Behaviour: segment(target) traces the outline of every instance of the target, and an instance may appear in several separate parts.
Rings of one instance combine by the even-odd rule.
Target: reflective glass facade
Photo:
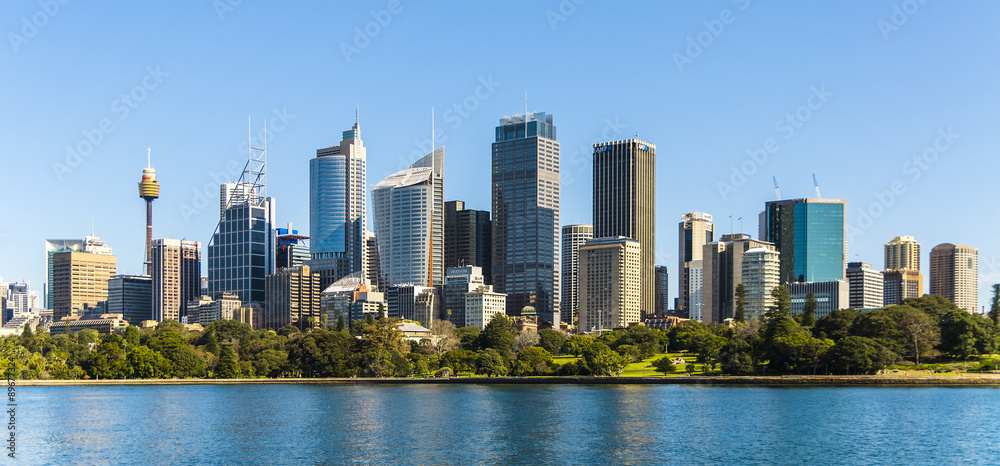
[[[821,282],[845,279],[846,251],[844,213],[845,207],[843,199],[826,199],[810,198],[767,202],[765,211],[766,227],[761,231],[767,235],[766,241],[772,242],[781,253],[781,283],[806,282]]]
[[[273,198],[261,198],[258,204],[237,197],[223,212],[223,217],[208,249],[208,279],[209,295],[218,298],[224,292],[236,293],[243,303],[265,303],[265,277],[274,272],[273,255],[275,248],[275,231],[273,226],[276,204]],[[221,186],[224,197],[234,197],[233,193],[243,192],[245,188],[235,183],[228,183]]]

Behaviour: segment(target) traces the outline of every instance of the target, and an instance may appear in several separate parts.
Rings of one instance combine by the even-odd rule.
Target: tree
[[[345,325],[344,316],[339,314],[337,323],[335,329],[337,332],[341,332],[345,330]]]
[[[241,371],[237,361],[236,355],[231,345],[227,344],[223,344],[220,349],[219,361],[215,371],[215,377],[222,379],[233,379],[240,378],[241,374]]]
[[[499,376],[505,376],[508,371],[503,358],[499,352],[493,348],[487,348],[481,353],[475,361],[475,370],[477,374],[484,374],[490,377]]]
[[[484,350],[491,348],[496,350],[502,355],[510,355],[514,339],[514,333],[511,327],[511,320],[505,314],[499,313],[494,315],[479,336],[479,347]]]
[[[366,375],[374,377],[387,377],[393,373],[393,353],[402,353],[401,342],[403,335],[397,328],[400,319],[381,318],[369,327],[366,333],[362,335],[362,343],[363,363],[362,368]]]
[[[594,341],[593,336],[576,334],[571,337],[570,339],[566,340],[563,346],[563,352],[579,357],[583,351],[587,349]]]
[[[993,285],[993,295],[990,313],[989,312],[989,316],[993,323],[994,327],[1000,328],[1000,283]]]
[[[771,296],[774,300],[772,306],[768,308],[765,317],[768,320],[772,320],[776,318],[789,316],[791,309],[791,300],[789,290],[783,286],[778,286],[771,290]]]
[[[128,349],[132,349],[140,345],[140,334],[138,330],[135,326],[130,326],[125,329],[123,334],[123,338]]]
[[[470,371],[474,369],[475,362],[478,357],[477,353],[467,350],[454,350],[445,354],[439,359],[439,367],[451,367],[451,373],[456,375],[462,372]]]
[[[540,338],[537,332],[528,330],[519,333],[514,339],[512,345],[512,350],[515,355],[531,347],[536,345],[540,342]]]
[[[909,338],[913,352],[915,363],[919,365],[921,352],[928,352],[940,339],[937,327],[930,316],[918,310],[906,306],[908,309],[898,321],[898,325]]]
[[[872,374],[883,368],[887,363],[893,360],[896,354],[870,338],[855,336],[849,336],[840,340],[829,350],[827,359],[834,370],[841,370],[850,375],[852,371],[856,374]]]
[[[611,349],[607,345],[602,342],[595,342],[583,351],[583,360],[592,373],[597,376],[618,376],[625,368],[627,364],[627,359]]]
[[[515,374],[520,376],[529,375],[542,375],[546,372],[553,361],[552,355],[547,351],[540,347],[529,347],[520,352],[517,358]]]
[[[836,341],[848,335],[854,320],[858,317],[859,312],[852,308],[840,310],[833,310],[827,315],[817,320],[816,324],[812,327],[812,331],[815,337],[820,338],[827,338]]]
[[[637,362],[641,360],[641,353],[638,347],[631,345],[626,344],[624,345],[620,345],[614,350],[626,359],[627,363]]]
[[[664,356],[657,359],[652,362],[652,365],[655,371],[665,374],[674,372],[677,369],[673,362],[669,357]]]
[[[159,353],[145,346],[139,346],[132,349],[126,357],[126,376],[130,378],[145,379],[156,378],[158,379],[170,377],[172,370],[172,363]]]
[[[433,336],[432,343],[433,353],[440,358],[443,354],[458,348],[460,341],[456,334],[454,325],[451,321],[437,319],[432,321],[430,330]]]
[[[745,322],[745,289],[744,284],[740,283],[736,286],[735,293],[736,298],[735,307],[736,307],[735,312],[734,320],[737,322]]]
[[[566,337],[559,331],[551,329],[543,329],[538,331],[538,335],[540,340],[539,345],[551,354],[559,354],[566,339]]]
[[[305,377],[348,377],[356,374],[349,363],[349,359],[353,353],[352,346],[356,340],[351,336],[342,332],[319,330],[302,337],[289,341],[287,358],[290,363],[290,369]]]
[[[813,293],[809,292],[806,297],[805,308],[800,321],[802,326],[807,327],[812,327],[816,322],[815,312],[818,306],[817,302]]]

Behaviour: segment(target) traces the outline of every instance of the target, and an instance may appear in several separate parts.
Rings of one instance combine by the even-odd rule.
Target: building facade
[[[872,269],[871,264],[862,262],[848,262],[846,273],[849,286],[849,307],[860,310],[871,310],[883,308],[884,299],[884,282],[882,273]]]
[[[744,286],[744,319],[762,318],[773,303],[771,293],[774,288],[780,285],[780,253],[772,248],[758,247],[743,252],[741,282]]]
[[[760,226],[761,240],[771,242],[781,254],[781,283],[806,282],[819,282],[845,279],[846,253],[845,201],[841,199],[804,198],[766,202],[765,211],[761,213]]]
[[[290,222],[286,228],[278,228],[276,232],[275,270],[283,268],[296,267],[309,264],[310,259],[310,251],[309,247],[305,242],[309,236],[300,235],[298,230],[292,229],[292,225]]]
[[[896,237],[884,245],[885,255],[884,270],[920,270],[920,245],[913,236],[904,235]]]
[[[824,282],[792,283],[787,284],[791,299],[792,315],[804,312],[808,294],[812,293],[818,305],[814,315],[818,319],[824,317],[834,310],[849,308],[849,286],[846,280],[835,280]]]
[[[883,280],[883,306],[902,304],[903,300],[910,298],[918,298],[922,296],[923,292],[923,281],[921,273],[917,270],[911,270],[899,269],[897,270],[887,270],[882,272]]]
[[[593,159],[593,213],[595,237],[627,237],[639,241],[642,254],[640,272],[642,301],[640,313],[643,318],[655,311],[655,168],[655,145],[637,138],[595,144]]]
[[[374,225],[380,263],[386,282],[385,286],[406,285],[421,285],[432,286],[443,283],[444,273],[443,249],[444,244],[443,193],[444,148],[441,147],[417,161],[408,168],[393,174],[376,184],[372,190]]]
[[[702,293],[692,294],[691,277],[692,271],[701,269],[702,265],[704,246],[714,241],[714,228],[711,215],[700,212],[694,212],[683,215],[679,225],[678,278],[679,282],[678,291],[677,311],[689,315],[690,319],[698,320],[691,311],[692,299],[699,304],[702,298]]]
[[[155,239],[152,244],[151,282],[152,286],[152,320],[161,321],[168,319],[180,320],[187,315],[187,303],[201,294],[201,246],[199,242],[173,239]]]
[[[504,314],[506,310],[506,295],[494,292],[492,285],[480,285],[474,290],[469,292],[464,295],[465,303],[465,316],[466,320],[463,326],[474,326],[484,330],[495,314]]]
[[[71,250],[53,253],[48,256],[51,264],[52,276],[48,293],[52,296],[53,306],[53,320],[58,321],[64,317],[82,315],[86,309],[93,309],[103,302],[107,302],[108,292],[108,281],[116,274],[117,266],[116,257],[110,254],[110,247],[106,252],[79,252]],[[88,240],[97,238],[89,237]]]
[[[46,309],[55,309],[54,297],[52,290],[54,283],[54,270],[53,255],[57,253],[68,252],[84,252],[93,254],[112,255],[112,249],[95,236],[89,236],[81,240],[46,240],[45,245],[47,269],[47,280],[45,286],[46,290],[44,298]]]
[[[265,299],[265,277],[274,272],[275,231],[273,223],[276,216],[276,203],[274,199],[265,196],[262,186],[249,183],[227,183],[220,186],[220,222],[208,248],[208,293],[216,299],[224,292],[236,293],[243,303],[263,303]]]
[[[444,239],[444,263],[445,269],[456,267],[477,266],[481,268],[485,283],[491,283],[492,225],[489,211],[466,209],[464,201],[450,201],[444,203]]]
[[[491,191],[493,220],[492,280],[496,292],[506,294],[507,315],[518,316],[525,307],[533,307],[547,324],[558,328],[561,319],[559,290],[560,160],[560,146],[556,139],[556,130],[552,116],[544,113],[528,113],[502,118],[495,130],[495,141],[492,145]]]
[[[655,313],[660,316],[664,315],[670,311],[669,294],[669,275],[667,266],[655,266]]]
[[[316,157],[310,160],[310,269],[320,274],[321,285],[324,289],[337,280],[347,275],[364,269],[366,220],[366,149],[360,135],[359,124],[357,120],[352,129],[343,132],[341,144],[317,150]]]
[[[770,243],[752,239],[749,235],[741,233],[723,235],[720,241],[713,242],[704,246],[702,257],[702,278],[703,282],[701,303],[702,307],[702,320],[706,322],[722,322],[728,318],[735,318],[736,287],[742,282],[743,256],[746,251],[759,248],[775,249],[774,245]]]
[[[978,252],[976,248],[948,243],[937,245],[930,253],[931,270],[930,281],[930,294],[944,297],[961,309],[971,313],[977,312],[978,304]]]
[[[629,238],[618,237],[594,239],[580,248],[579,317],[579,329],[583,332],[603,331],[607,329],[622,328],[641,321],[641,247],[639,241]]]
[[[457,327],[467,326],[466,307],[465,295],[485,285],[485,279],[482,268],[477,266],[466,266],[464,267],[454,267],[447,269],[445,281],[443,288],[443,314],[440,318],[448,320]]]
[[[239,299],[237,294],[228,292],[223,292],[217,300],[209,296],[202,296],[191,301],[187,305],[189,312],[185,319],[188,324],[195,324],[206,325],[219,320],[238,320],[240,310],[243,304]]]
[[[562,230],[562,241],[561,304],[561,320],[571,325],[577,325],[579,305],[578,301],[579,267],[579,248],[594,238],[594,226],[584,224],[576,224],[574,225],[563,225]]]
[[[153,320],[153,305],[152,282],[151,277],[143,275],[116,275],[108,281],[107,313],[112,314],[121,314],[130,324],[139,325],[142,321]]]
[[[319,273],[311,271],[310,265],[283,269],[266,277],[266,301],[264,307],[264,328],[277,329],[290,324],[302,329],[322,325],[320,277]]]

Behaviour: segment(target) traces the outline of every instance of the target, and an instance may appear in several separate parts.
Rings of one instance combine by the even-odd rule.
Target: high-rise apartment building
[[[806,282],[819,282],[837,280],[844,280],[846,263],[845,204],[844,199],[804,198],[766,202],[765,211],[761,213],[760,226],[761,240],[771,242],[781,254],[781,283]]]
[[[930,294],[942,296],[960,308],[971,313],[976,312],[978,307],[978,252],[976,248],[948,243],[937,245],[930,253],[931,268],[930,277]]]
[[[884,270],[920,270],[920,244],[916,242],[913,236],[904,235],[896,237],[884,245],[885,255]]]
[[[659,315],[664,315],[670,310],[669,297],[669,277],[668,268],[665,266],[655,266],[655,288],[656,292],[655,297],[655,312]]]
[[[824,317],[834,310],[845,309],[849,306],[849,283],[843,279],[821,282],[791,283],[786,285],[789,291],[791,303],[791,315],[803,313],[808,300],[808,296],[811,292],[818,305],[813,316],[818,319]]]
[[[477,266],[481,268],[486,283],[491,283],[492,225],[489,211],[466,209],[464,201],[450,201],[444,203],[444,226],[445,230],[444,259],[445,269],[456,267]]]
[[[69,249],[49,251],[50,277],[49,293],[52,299],[53,321],[60,321],[63,317],[83,315],[85,309],[96,309],[99,303],[106,302],[108,295],[108,282],[116,273],[117,259],[105,245],[96,237],[87,237],[82,252]]]
[[[596,237],[627,237],[639,241],[642,253],[640,277],[642,285],[641,314],[643,318],[655,311],[655,178],[655,145],[637,138],[594,144],[593,167],[593,207],[594,233]]]
[[[321,315],[321,293],[319,273],[311,271],[309,265],[291,268],[284,268],[266,277],[266,301],[264,307],[264,327],[274,329],[280,328],[290,324],[302,329],[322,324]]]
[[[152,282],[150,276],[140,275],[116,275],[108,281],[107,314],[121,314],[132,325],[138,326],[142,321],[153,320],[153,305]]]
[[[408,168],[393,174],[376,184],[372,190],[374,225],[380,263],[386,282],[386,286],[405,285],[432,286],[443,283],[444,274],[443,193],[444,148],[440,147],[417,161]]]
[[[187,303],[201,295],[201,246],[199,242],[173,239],[155,239],[152,244],[151,278],[152,282],[152,319],[159,321],[170,319],[180,320],[187,315]]]
[[[691,315],[692,299],[699,305],[702,298],[702,293],[692,294],[692,290],[690,274],[695,270],[700,270],[703,257],[703,247],[714,241],[714,228],[711,215],[700,212],[694,212],[683,215],[679,226],[678,279],[679,283],[678,290],[679,295],[677,303],[677,311]]]
[[[484,330],[495,314],[504,314],[506,309],[506,295],[494,292],[492,285],[480,285],[474,290],[465,294],[465,314],[466,320],[464,326],[474,326]]]
[[[374,290],[379,290],[383,288],[385,282],[384,275],[381,268],[376,237],[374,232],[366,231],[365,235],[366,245],[365,251],[366,255],[365,259],[366,263],[366,279],[368,283],[368,287]]]
[[[883,280],[883,306],[902,304],[903,300],[910,298],[918,298],[922,296],[923,292],[923,281],[922,276],[919,270],[895,269],[882,272]]]
[[[485,278],[481,267],[475,266],[447,268],[443,291],[443,314],[440,318],[449,320],[457,327],[466,326],[466,302],[465,295],[485,285]]]
[[[735,318],[736,287],[742,282],[743,256],[746,251],[759,248],[776,249],[772,243],[751,239],[750,235],[740,233],[723,235],[720,241],[712,242],[704,246],[702,258],[702,269],[703,289],[701,302],[702,308],[702,320],[706,322],[722,322],[728,318]]]
[[[363,270],[365,253],[366,211],[366,149],[360,136],[359,124],[357,120],[352,129],[342,133],[342,140],[339,145],[316,150],[316,157],[310,160],[310,269],[320,274],[321,286],[325,288],[337,280],[351,273]]]
[[[771,293],[774,288],[780,285],[780,253],[772,248],[758,247],[743,252],[741,282],[744,286],[744,319],[762,318],[773,303]]]
[[[641,321],[641,246],[637,240],[623,237],[594,239],[580,248],[579,315],[579,328],[581,332],[601,331],[605,329],[623,328]]]
[[[871,310],[883,308],[884,299],[884,282],[882,273],[873,269],[869,263],[859,262],[848,262],[846,272],[850,296],[849,307],[860,310]]]
[[[502,118],[495,130],[495,141],[492,145],[492,174],[491,178],[493,223],[492,278],[495,292],[507,294],[507,315],[519,316],[525,307],[532,306],[545,324],[558,328],[561,319],[559,288],[560,149],[552,116],[544,113],[529,113]]]
[[[276,214],[276,200],[266,196],[266,191],[262,183],[224,183],[220,188],[220,222],[208,248],[208,293],[217,300],[223,292],[236,293],[242,303],[263,303],[265,299],[265,277],[274,272],[275,231],[273,224]]]
[[[57,253],[66,252],[84,252],[95,254],[111,255],[112,251],[110,247],[106,246],[97,236],[89,236],[82,240],[46,240],[45,245],[47,268],[47,277],[46,286],[47,290],[45,294],[45,307],[48,309],[54,309],[54,297],[52,290],[54,283],[53,255]]]
[[[579,266],[579,248],[594,238],[594,229],[592,225],[578,224],[574,225],[563,225],[562,230],[562,240],[561,307],[561,320],[573,325],[577,323],[579,306],[578,299],[579,295],[578,288],[580,271]]]

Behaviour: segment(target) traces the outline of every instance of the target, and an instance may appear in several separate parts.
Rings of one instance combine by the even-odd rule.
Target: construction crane
[[[774,187],[776,198],[776,200],[780,200],[782,199],[777,181],[776,182],[776,177],[772,176],[773,181],[774,183]]]
[[[820,195],[820,190],[817,179],[815,174],[812,174],[815,189],[817,198],[822,198],[821,193]]]

